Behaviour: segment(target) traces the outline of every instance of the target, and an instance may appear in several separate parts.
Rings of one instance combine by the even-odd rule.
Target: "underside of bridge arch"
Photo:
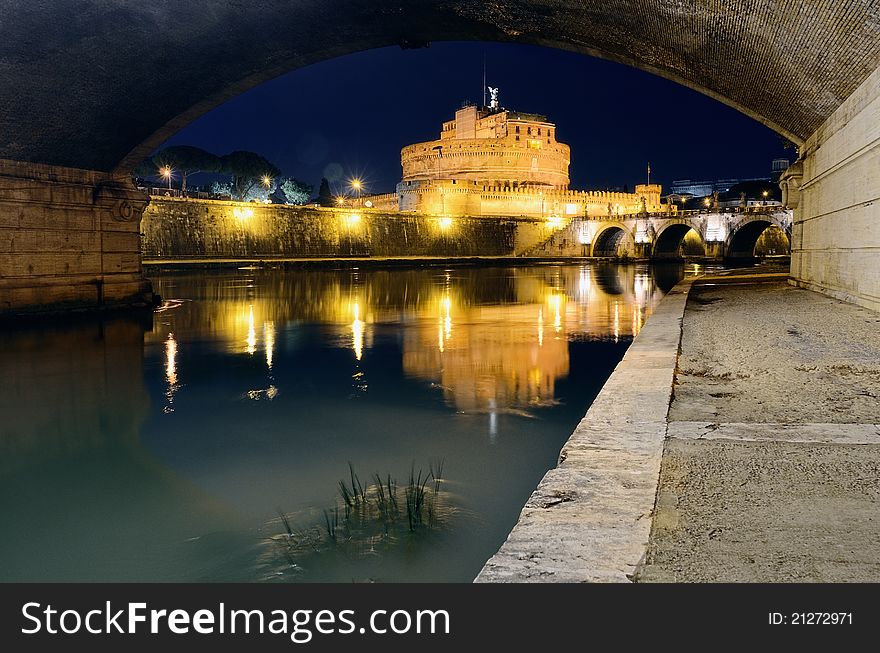
[[[554,47],[618,61],[668,78],[705,93],[757,119],[799,144],[878,66],[880,8],[876,2],[843,1],[833,15],[824,7],[805,8],[801,0],[776,0],[773,20],[769,20],[766,3],[725,0],[684,5],[678,0],[585,0],[573,4],[550,0],[507,0],[479,4],[466,0],[378,0],[368,3],[351,0],[255,0],[246,4],[231,0],[153,0],[136,4],[127,0],[80,3],[75,12],[58,2],[31,3],[6,13],[0,31],[0,81],[5,90],[0,117],[0,158],[106,171],[132,164],[200,114],[263,81],[311,63],[381,46],[421,47],[440,40],[479,40],[519,42]]]
[[[759,239],[764,232],[773,225],[771,222],[762,220],[753,220],[741,226],[729,237],[725,255],[726,259],[750,259],[755,257],[755,249]]]
[[[592,250],[592,255],[596,257],[612,257],[610,258],[622,257],[628,253],[628,240],[626,231],[621,227],[613,226],[605,229],[598,234],[594,242]]]
[[[683,258],[688,255],[700,256],[705,254],[705,249],[700,236],[689,224],[672,224],[659,233],[653,246],[652,258],[662,260],[674,260]]]
[[[356,0],[252,0],[152,0],[79,2],[74,12],[65,2],[22,3],[3,15],[0,32],[0,229],[32,231],[21,242],[39,243],[32,251],[11,250],[11,239],[0,236],[0,311],[26,302],[82,303],[144,296],[146,288],[139,257],[138,224],[143,205],[126,174],[144,156],[202,113],[268,79],[310,64],[362,50],[392,45],[415,49],[440,40],[478,40],[528,43],[602,57],[657,74],[709,95],[764,123],[801,147],[805,190],[837,199],[809,203],[823,214],[794,233],[793,265],[797,275],[829,290],[844,286],[880,304],[880,277],[875,249],[880,245],[877,194],[876,104],[880,103],[880,0],[840,0],[829,7],[800,0],[682,2],[678,0],[580,0],[501,0],[487,4],[463,0],[377,0],[367,3]],[[871,243],[838,242],[845,229],[830,226],[853,215],[871,235]],[[866,262],[873,266],[868,289],[859,287],[853,272]],[[855,188],[845,182],[856,168],[870,177]],[[800,177],[792,183],[789,197],[796,198]],[[809,230],[821,230],[822,237],[802,237]],[[850,259],[861,263],[847,271]]]

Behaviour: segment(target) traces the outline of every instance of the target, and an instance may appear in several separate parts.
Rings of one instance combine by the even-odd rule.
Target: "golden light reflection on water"
[[[366,328],[366,324],[359,318],[359,302],[354,302],[353,309],[354,319],[351,325],[352,335],[352,348],[358,361],[362,360],[363,351],[364,335]]]
[[[167,388],[165,393],[166,403],[163,409],[166,414],[174,411],[173,405],[174,395],[178,389],[177,360],[177,344],[173,333],[168,333],[165,343],[165,369],[167,384]]]
[[[249,308],[248,325],[248,329],[246,341],[246,349],[247,353],[253,355],[256,351],[256,334],[253,305],[251,304]]]
[[[276,378],[278,351],[298,323],[319,325],[329,344],[352,351],[351,375],[360,391],[367,391],[365,376],[371,365],[383,365],[369,356],[378,329],[396,328],[404,374],[439,387],[446,401],[460,412],[488,412],[491,421],[498,413],[523,411],[556,402],[555,382],[569,374],[569,340],[609,339],[615,342],[637,335],[663,294],[651,269],[628,266],[549,266],[545,268],[511,268],[491,271],[464,269],[439,272],[431,270],[354,271],[248,271],[245,276],[158,275],[155,286],[164,297],[199,297],[157,316],[154,332],[146,337],[165,342],[169,410],[179,386],[176,360],[180,343],[172,330],[208,334],[230,353],[252,356],[261,350],[265,356],[266,386],[245,393],[252,399],[274,398],[284,386],[284,377]]]
[[[266,321],[263,325],[266,365],[271,372],[273,366],[273,362],[275,342],[275,327],[273,321]]]

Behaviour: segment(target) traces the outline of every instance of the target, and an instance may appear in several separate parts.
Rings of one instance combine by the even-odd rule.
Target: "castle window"
[[[518,141],[520,140],[520,136],[518,135],[516,135],[515,140]]]
[[[518,124],[515,128],[516,135],[520,133],[520,127]]]
[[[542,131],[540,127],[537,130],[537,134],[540,136],[542,133]]]

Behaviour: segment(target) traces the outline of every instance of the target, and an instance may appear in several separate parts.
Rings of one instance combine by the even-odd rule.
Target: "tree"
[[[318,196],[317,200],[320,205],[325,207],[332,206],[336,203],[331,192],[328,180],[326,178],[322,178],[320,184]]]
[[[280,185],[280,191],[283,196],[283,202],[290,204],[305,204],[310,198],[313,191],[313,186],[300,181],[292,177],[284,179]]]
[[[147,177],[154,177],[158,175],[158,169],[154,162],[152,157],[147,157],[140,162],[132,171],[132,175],[136,178],[141,179]]]
[[[232,191],[231,182],[221,182],[215,181],[210,185],[209,192],[213,195],[218,196],[222,196],[231,197]]]
[[[232,198],[241,201],[249,201],[249,199],[258,199],[258,196],[268,196],[274,189],[274,183],[270,181],[269,188],[263,182],[267,179],[272,180],[280,176],[280,170],[259,154],[247,151],[235,151],[220,158],[220,172],[231,176],[232,186]]]
[[[181,193],[186,194],[187,182],[187,176],[202,172],[216,172],[220,171],[221,158],[198,147],[184,145],[167,147],[156,154],[151,158],[156,170],[168,166],[181,175]]]

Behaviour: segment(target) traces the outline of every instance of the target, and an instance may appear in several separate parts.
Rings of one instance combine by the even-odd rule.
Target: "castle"
[[[455,119],[444,122],[438,139],[406,146],[401,151],[402,179],[394,193],[360,197],[354,203],[362,207],[443,216],[475,216],[538,217],[548,219],[568,219],[578,217],[608,217],[674,211],[676,207],[661,203],[661,186],[657,184],[636,184],[634,193],[573,190],[569,188],[570,147],[556,139],[556,125],[545,116],[508,110],[498,106],[496,89],[491,89],[494,98],[487,108],[467,105],[456,111]]]

